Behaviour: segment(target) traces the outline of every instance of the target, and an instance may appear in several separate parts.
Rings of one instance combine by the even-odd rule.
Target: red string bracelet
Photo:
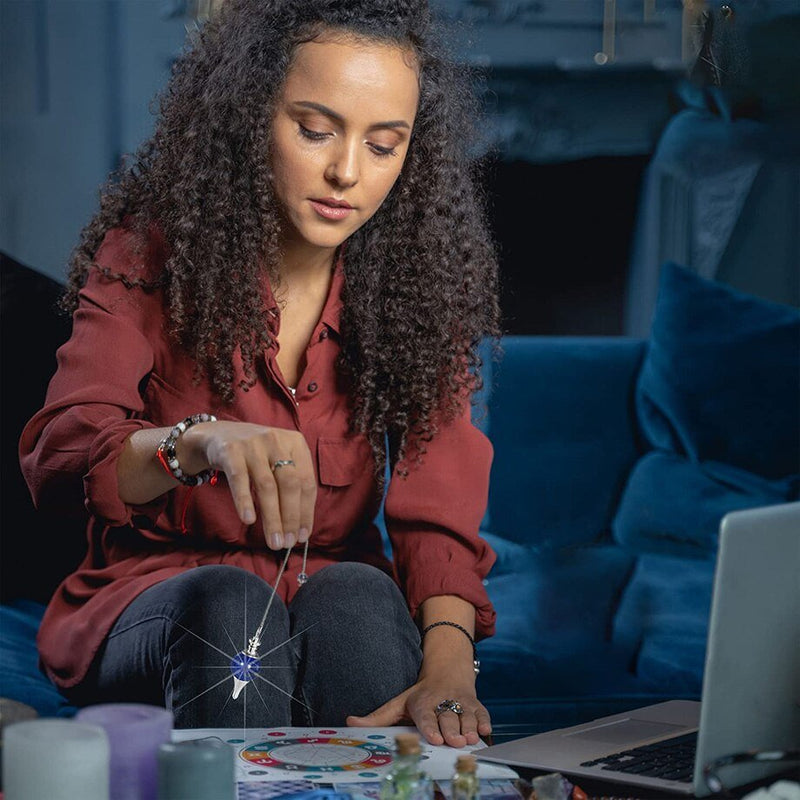
[[[207,422],[216,422],[216,417],[206,413],[192,415],[177,423],[170,432],[159,444],[157,451],[159,461],[173,478],[188,486],[196,486],[205,482],[209,482],[217,471],[209,469],[204,470],[194,476],[185,474],[179,462],[176,449],[178,438],[189,428],[196,424]]]

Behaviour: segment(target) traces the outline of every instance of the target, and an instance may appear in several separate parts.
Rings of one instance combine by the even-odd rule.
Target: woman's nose
[[[333,156],[326,170],[326,177],[329,181],[345,188],[353,186],[358,182],[360,169],[359,162],[358,143],[343,141],[340,147],[335,149]]]

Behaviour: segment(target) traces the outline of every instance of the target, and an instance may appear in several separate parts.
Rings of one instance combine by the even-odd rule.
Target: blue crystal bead
[[[260,663],[258,659],[244,652],[240,652],[231,660],[230,669],[234,677],[244,682],[249,682],[260,669]]]

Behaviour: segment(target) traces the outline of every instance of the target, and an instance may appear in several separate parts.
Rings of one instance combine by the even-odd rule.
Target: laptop
[[[703,775],[703,765],[719,758],[748,750],[779,751],[800,747],[800,502],[731,512],[721,521],[701,702],[679,700],[667,702],[488,747],[475,754],[480,760],[690,795],[703,796],[711,794]],[[791,767],[787,762],[764,761],[721,767],[718,775],[728,789],[764,779]],[[660,750],[671,751],[674,760],[668,762]]]

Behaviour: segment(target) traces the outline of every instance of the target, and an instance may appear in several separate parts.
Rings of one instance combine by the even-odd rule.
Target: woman
[[[495,260],[467,164],[474,114],[468,87],[438,50],[427,7],[422,1],[229,0],[174,68],[154,135],[116,182],[110,182],[72,260],[67,305],[74,312],[72,337],[62,349],[44,408],[27,425],[20,442],[23,471],[38,505],[80,497],[90,512],[88,556],[50,601],[38,638],[43,665],[52,679],[77,703],[124,700],[167,704],[178,727],[305,724],[392,725],[410,718],[431,743],[462,746],[491,731],[488,713],[476,698],[473,637],[492,634],[495,616],[482,583],[495,557],[477,533],[486,502],[491,445],[469,420],[480,338],[498,335]],[[243,697],[232,698],[231,658],[246,648],[262,618],[256,674],[245,676]],[[389,470],[384,512],[395,563],[387,561],[374,523]]]

